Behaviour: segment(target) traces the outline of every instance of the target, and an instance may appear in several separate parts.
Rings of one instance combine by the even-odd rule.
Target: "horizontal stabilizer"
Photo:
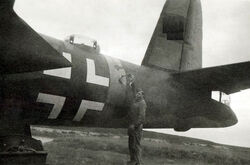
[[[25,72],[29,72],[67,67],[71,66],[71,63],[58,52],[53,48],[28,25],[20,18],[17,15],[13,10],[13,6],[14,0],[2,0],[0,6],[0,59],[1,63],[0,68],[0,74],[8,74]]]
[[[220,91],[229,94],[233,93],[238,92],[245,89],[250,88],[250,78],[249,74],[250,70],[250,62],[242,62],[244,63],[239,63],[233,64],[214,67],[205,68],[196,70],[173,74],[174,78],[175,78],[181,83],[190,88],[204,89],[208,89],[210,91]]]

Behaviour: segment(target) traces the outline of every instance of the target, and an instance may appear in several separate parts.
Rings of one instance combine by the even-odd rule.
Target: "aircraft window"
[[[218,91],[212,91],[211,98],[226,105],[230,106],[231,101],[230,96],[231,95],[228,95],[222,92]]]
[[[74,42],[74,37],[72,36],[71,35],[69,40],[72,45]]]
[[[91,47],[93,47],[95,49],[100,49],[100,48],[96,40],[90,38],[85,36],[80,35],[76,35],[74,34],[72,35],[71,35],[67,37],[66,37],[65,41],[70,43],[72,44],[81,45],[85,45]]]

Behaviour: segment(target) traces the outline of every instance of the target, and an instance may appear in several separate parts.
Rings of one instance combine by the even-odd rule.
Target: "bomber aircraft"
[[[100,127],[113,127],[126,128],[128,120],[127,116],[128,110],[126,88],[119,80],[126,82],[124,75],[131,74],[135,76],[135,84],[145,92],[148,107],[145,128],[172,128],[177,131],[186,131],[192,128],[215,128],[232,126],[237,123],[237,119],[231,108],[219,101],[213,100],[211,96],[212,91],[218,91],[228,94],[234,93],[250,87],[250,81],[249,77],[250,63],[246,62],[207,68],[202,68],[202,17],[201,4],[199,0],[167,0],[163,8],[141,65],[137,65],[104,55],[100,54],[98,42],[94,41],[90,44],[85,43],[76,35],[71,35],[63,41],[37,33],[18,16],[13,9],[14,0],[2,0],[0,4],[0,58],[1,64],[0,68],[1,80],[0,143],[0,154],[5,155],[9,150],[13,150],[13,146],[17,148],[22,143],[34,150],[43,152],[41,144],[31,137],[29,124],[50,125],[62,125]]]

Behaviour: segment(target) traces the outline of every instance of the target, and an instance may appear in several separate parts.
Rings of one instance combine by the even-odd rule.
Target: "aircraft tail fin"
[[[189,70],[197,69],[202,67],[202,16],[201,5],[200,0],[167,0],[164,6],[154,32],[143,60],[142,65],[153,67],[160,69],[173,71],[178,72]]]
[[[48,44],[45,40],[20,18],[16,14],[13,9],[13,7],[15,0],[2,0],[0,4],[0,59],[1,63],[0,68],[0,74],[7,74],[27,72],[37,71],[71,66],[71,64],[58,52]]]

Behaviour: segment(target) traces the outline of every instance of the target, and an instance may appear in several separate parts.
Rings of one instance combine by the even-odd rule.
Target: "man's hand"
[[[128,74],[126,75],[127,85],[130,85],[130,87],[132,83],[133,84],[135,80],[135,79],[134,75],[130,74]]]
[[[118,80],[120,84],[132,86],[130,85],[133,84],[135,80],[135,79],[134,75],[130,74],[125,74],[127,75],[123,75],[118,79],[120,80]]]

